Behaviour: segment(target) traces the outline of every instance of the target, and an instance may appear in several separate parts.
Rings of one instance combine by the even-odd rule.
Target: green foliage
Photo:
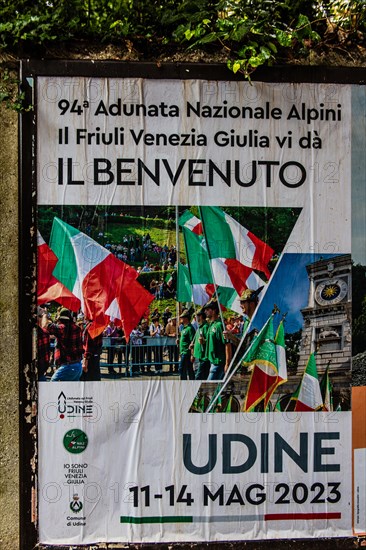
[[[324,16],[329,24],[341,29],[347,33],[365,32],[366,28],[366,19],[365,15],[366,11],[366,4],[365,0],[319,0],[315,6],[318,18]]]
[[[138,281],[147,289],[149,290],[151,281],[153,280],[158,281],[164,280],[168,277],[167,276],[172,274],[174,272],[171,270],[167,271],[157,271],[145,272],[141,272],[138,277]]]
[[[352,346],[352,354],[354,355],[366,351],[366,342],[365,338],[366,330],[366,297],[365,292],[366,284],[366,266],[360,264],[352,266],[352,309],[353,323]]]
[[[353,326],[352,349],[352,354],[355,355],[359,353],[364,352],[366,348],[365,338],[366,330],[366,295],[362,302],[362,307],[361,314],[354,321]]]
[[[166,226],[168,225],[153,224],[159,220],[148,220],[144,218],[141,219],[138,219],[134,222],[130,220],[128,224],[121,225],[114,223],[109,223],[106,225],[107,229],[107,236],[112,244],[122,242],[123,236],[135,235],[141,238],[148,233],[149,233],[152,242],[162,246],[166,245],[168,246],[175,245],[176,241],[175,223],[172,229]]]
[[[305,15],[296,13],[290,2],[275,2],[271,0],[243,1],[223,0],[214,4],[210,3],[200,3],[200,9],[193,12],[186,11],[184,15],[186,21],[178,26],[174,34],[177,40],[190,42],[189,48],[201,47],[210,44],[221,44],[228,52],[227,66],[235,73],[241,71],[248,79],[251,73],[260,65],[271,64],[276,60],[280,48],[293,48],[298,44],[304,45],[306,40],[318,41],[319,37],[312,29],[309,18]],[[292,20],[298,21],[293,26]]]
[[[362,311],[362,305],[366,292],[366,265],[357,264],[352,266],[352,297],[353,301],[352,312],[352,316],[354,321],[361,315]]]
[[[19,81],[16,77],[11,74],[11,72],[6,69],[0,74],[0,103],[6,104],[6,107],[18,112],[30,110],[30,107],[25,107],[25,94],[19,88]]]
[[[36,46],[44,48],[67,41],[85,39],[99,42],[121,44],[125,43],[151,54],[160,47],[218,50],[227,54],[227,65],[234,73],[241,72],[247,79],[258,66],[273,64],[286,55],[304,55],[332,31],[342,42],[348,37],[363,42],[366,23],[366,0],[318,0],[312,3],[305,0],[216,0],[152,0],[148,1],[136,0],[49,0],[45,1],[37,0],[0,0],[0,48],[20,52]]]
[[[301,340],[301,334],[302,332],[301,329],[296,332],[292,333],[286,333],[285,336],[286,351],[287,365],[290,373],[296,373],[297,368],[299,359],[300,346]]]
[[[157,309],[160,316],[160,323],[162,320],[162,315],[167,307],[169,307],[170,311],[172,312],[172,316],[176,316],[177,312],[177,303],[174,299],[170,298],[168,299],[156,300],[156,299],[150,304],[149,309],[150,313],[150,317],[149,321],[151,321],[152,312],[156,309]]]

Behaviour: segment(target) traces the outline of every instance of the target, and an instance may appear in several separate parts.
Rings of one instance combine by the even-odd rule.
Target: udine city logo
[[[77,429],[72,429],[67,432],[64,436],[63,441],[64,448],[69,452],[73,454],[78,454],[84,451],[88,444],[88,437],[86,433],[81,430]]]
[[[83,505],[79,497],[78,498],[78,494],[74,494],[73,496],[73,500],[70,503],[70,508],[72,512],[77,513],[81,512],[82,508],[83,510]]]
[[[89,396],[75,397],[67,397],[63,391],[58,395],[57,408],[60,419],[68,418],[66,419],[75,418],[91,418],[95,417],[97,412],[94,407],[93,398]]]

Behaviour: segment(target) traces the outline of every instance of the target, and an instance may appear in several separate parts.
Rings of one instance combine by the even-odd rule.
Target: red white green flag
[[[283,319],[280,323],[275,336],[276,351],[277,357],[278,379],[277,386],[287,381],[287,367],[286,354],[285,337],[284,324]]]
[[[74,294],[52,275],[54,269],[58,261],[56,256],[46,243],[38,230],[37,235],[37,304],[44,304],[48,302],[54,301],[75,312],[79,311],[81,304],[80,300]]]
[[[53,275],[73,293],[80,300],[82,309],[87,319],[93,320],[87,329],[93,338],[99,335],[107,325],[110,319],[121,319],[127,339],[146,311],[154,297],[136,281],[138,274],[133,268],[118,259],[110,252],[91,238],[70,225],[55,217],[53,223],[50,241],[50,247],[58,259]]]
[[[202,236],[197,234],[183,226],[182,228],[187,260],[187,268],[189,280],[191,285],[193,300],[194,304],[202,305],[206,303],[214,293],[214,286],[205,241]]]
[[[267,285],[252,269],[245,266],[236,260],[228,259],[215,258],[211,260],[212,270],[214,281],[218,288],[218,293],[220,302],[230,309],[240,314],[243,312],[240,306],[240,295],[248,288],[254,290]]]
[[[250,267],[240,263],[235,259],[210,258],[207,247],[207,237],[191,228],[202,227],[200,220],[187,210],[180,218],[179,223],[182,228],[185,245],[189,275],[191,282],[194,303],[202,305],[214,294],[216,285],[219,302],[227,308],[241,314],[240,299],[242,292],[248,288],[255,290],[266,284]]]
[[[258,404],[264,401],[264,410],[266,410],[269,400],[278,382],[278,370],[276,345],[274,341],[273,314],[270,317],[244,356],[243,360],[243,364],[252,368],[251,375],[243,408],[243,412],[253,412]]]
[[[235,260],[241,264],[253,270],[262,271],[269,280],[270,275],[268,264],[273,255],[274,251],[271,247],[248,230],[229,215],[218,207],[202,206],[200,211],[204,232],[207,242],[207,246],[211,260],[220,259],[225,263],[230,259]],[[214,269],[215,263],[213,262]]]
[[[192,291],[189,273],[187,265],[183,264],[179,262],[177,268],[177,302],[192,302]]]
[[[204,305],[215,293],[215,288],[213,284],[198,283],[192,284],[189,271],[188,266],[184,264],[178,263],[177,292],[177,302],[193,302],[198,305]]]
[[[296,400],[295,411],[303,412],[321,410],[323,406],[323,400],[320,387],[316,365],[315,356],[313,352],[310,356],[300,383],[296,391],[292,397],[292,400]]]
[[[332,385],[330,381],[329,370],[329,365],[328,365],[320,383],[320,387],[323,401],[323,411],[333,411]]]
[[[288,380],[287,374],[287,370],[286,349],[285,340],[284,321],[282,320],[279,325],[274,339],[276,350],[277,369],[278,373],[277,382],[273,387],[269,396],[269,399],[273,394],[278,386],[284,383]],[[281,410],[278,400],[275,406],[275,410]]]
[[[179,221],[179,225],[198,235],[202,235],[203,233],[203,229],[201,220],[195,216],[188,210],[186,210],[180,217]]]

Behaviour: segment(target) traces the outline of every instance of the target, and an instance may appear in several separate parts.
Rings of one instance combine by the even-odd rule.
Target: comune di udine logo
[[[83,505],[78,495],[79,494],[75,494],[73,495],[73,499],[70,503],[70,508],[72,512],[77,513],[81,512],[82,508],[83,510]]]

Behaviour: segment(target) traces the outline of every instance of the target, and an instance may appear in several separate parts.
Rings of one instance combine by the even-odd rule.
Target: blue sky
[[[335,256],[333,254],[284,254],[275,273],[271,278],[269,286],[254,320],[254,327],[260,329],[268,318],[275,304],[277,305],[282,314],[287,313],[286,319],[285,332],[290,333],[295,332],[303,327],[303,318],[300,310],[306,306],[308,302],[309,282],[306,266],[321,259],[328,259]],[[275,326],[277,327],[282,315],[275,315]]]

